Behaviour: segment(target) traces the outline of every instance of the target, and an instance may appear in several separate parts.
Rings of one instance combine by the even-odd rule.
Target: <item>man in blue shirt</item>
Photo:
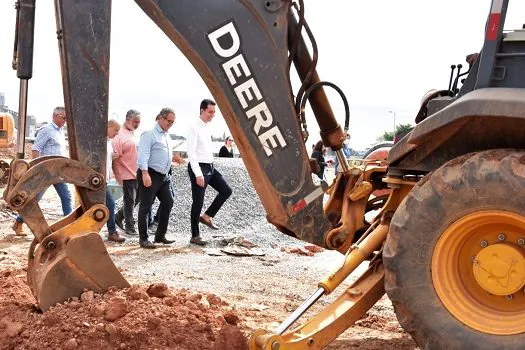
[[[169,217],[173,204],[173,197],[170,189],[171,185],[171,161],[181,163],[185,162],[177,155],[172,155],[172,141],[168,133],[168,131],[175,122],[175,112],[170,108],[163,108],[160,112],[157,118],[157,122],[152,130],[143,133],[140,139],[138,147],[138,168],[137,177],[139,188],[140,201],[138,215],[139,244],[143,248],[151,249],[156,248],[154,244],[148,240],[148,218],[154,199],[158,198],[160,202],[159,222],[156,230],[154,242],[159,243],[170,244],[175,241],[166,239],[167,228]]]
[[[38,133],[32,148],[32,158],[35,159],[41,156],[66,156],[66,146],[64,126],[66,122],[66,115],[64,107],[56,107],[53,111],[52,122],[41,128]],[[58,183],[53,185],[60,198],[64,217],[68,215],[72,212],[71,194],[66,183]],[[23,230],[23,219],[18,214],[12,227],[17,236],[24,236],[28,235]],[[45,190],[37,194],[36,198],[38,202],[43,197]]]

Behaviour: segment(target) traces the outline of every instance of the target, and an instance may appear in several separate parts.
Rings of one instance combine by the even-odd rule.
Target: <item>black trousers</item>
[[[131,179],[129,180],[123,180],[123,205],[116,214],[116,218],[124,218],[125,226],[126,230],[134,228],[135,222],[133,216],[134,207],[139,203],[139,197],[137,193],[138,189],[138,183],[136,179]]]
[[[227,199],[231,196],[232,192],[231,188],[224,179],[219,171],[214,168],[213,164],[203,163],[199,163],[205,181],[204,188],[196,184],[196,177],[189,163],[188,166],[188,171],[191,183],[192,191],[191,225],[192,237],[199,236],[199,220],[203,205],[206,189],[208,185],[215,189],[218,193],[214,200],[205,213],[210,217],[214,217]]]
[[[152,181],[152,185],[148,187],[143,186],[142,171],[139,169],[137,176],[139,187],[140,201],[138,215],[138,224],[139,238],[142,242],[148,240],[148,217],[155,198],[158,198],[160,205],[160,209],[158,226],[155,234],[155,238],[160,239],[164,238],[166,234],[170,214],[173,204],[173,198],[171,188],[171,176],[168,174],[162,174],[157,172],[152,169],[147,169]]]

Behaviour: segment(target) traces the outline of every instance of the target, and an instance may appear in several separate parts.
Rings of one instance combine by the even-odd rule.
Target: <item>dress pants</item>
[[[192,199],[193,199],[191,211],[191,229],[192,237],[196,237],[199,236],[199,220],[203,205],[204,202],[205,192],[208,185],[215,189],[218,193],[214,200],[205,213],[210,217],[214,217],[227,199],[231,196],[232,192],[231,188],[224,179],[219,171],[212,164],[206,163],[199,163],[204,179],[205,183],[204,187],[197,185],[195,175],[191,168],[191,164],[188,164],[188,169],[192,190]]]
[[[148,217],[155,198],[158,198],[161,208],[159,215],[159,220],[155,237],[157,239],[162,239],[166,235],[169,217],[173,204],[173,200],[172,193],[170,189],[171,183],[171,176],[168,174],[162,174],[151,169],[147,169],[152,181],[152,185],[148,187],[143,186],[142,171],[138,170],[137,177],[139,187],[140,201],[138,215],[138,221],[139,241],[148,241]]]
[[[138,203],[139,197],[137,193],[138,189],[138,184],[136,179],[131,179],[127,180],[123,180],[122,184],[123,192],[123,204],[116,214],[116,217],[120,219],[124,217],[125,227],[126,230],[131,230],[134,228],[135,224],[133,216],[134,208]]]

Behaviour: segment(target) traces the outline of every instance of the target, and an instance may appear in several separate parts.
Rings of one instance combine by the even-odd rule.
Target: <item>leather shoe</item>
[[[199,221],[212,229],[217,230],[219,229],[219,227],[213,223],[211,219],[208,221],[206,220],[201,216],[199,220]]]
[[[155,249],[156,247],[153,243],[147,240],[143,241],[139,241],[140,248],[141,247],[147,249]]]
[[[203,240],[201,236],[195,236],[197,237],[193,237],[190,239],[190,243],[203,246],[207,244],[207,241]]]
[[[115,222],[116,226],[122,230],[122,231],[126,231],[125,230],[123,223],[124,218],[121,216],[117,214],[115,216]]]
[[[125,230],[125,234],[130,236],[134,236],[138,235],[138,233],[134,227],[130,227],[132,228],[126,228]]]
[[[156,238],[154,239],[154,243],[173,244],[172,243],[176,242],[173,240],[169,240],[164,237],[162,238]]]
[[[121,236],[116,232],[111,232],[113,233],[108,233],[108,235],[107,240],[110,241],[114,242],[121,243],[125,241],[125,238]]]

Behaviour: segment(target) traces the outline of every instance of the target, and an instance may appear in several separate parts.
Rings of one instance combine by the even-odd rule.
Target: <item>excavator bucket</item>
[[[40,244],[35,238],[29,251],[28,278],[29,284],[37,300],[39,307],[44,311],[56,304],[75,296],[79,297],[85,289],[97,292],[103,292],[113,286],[120,288],[125,288],[130,286],[111,260],[104,243],[96,228],[100,223],[90,219],[93,210],[90,210],[78,220],[45,238]],[[84,230],[79,228],[84,226]]]
[[[4,192],[4,198],[22,217],[35,236],[29,251],[28,262],[28,283],[41,309],[45,310],[57,303],[62,302],[72,297],[79,297],[84,289],[102,292],[112,286],[125,288],[130,286],[113,263],[99,234],[109,217],[109,210],[104,204],[94,203],[85,211],[81,206],[67,216],[49,226],[38,202],[38,195],[52,184],[62,182],[73,184],[78,188],[84,188],[88,194],[97,193],[97,188],[103,188],[103,176],[91,168],[75,160],[57,156],[45,156],[28,162],[24,160],[14,159],[11,164],[12,171],[7,188]]]
[[[41,309],[45,310],[57,303],[62,302],[72,297],[79,297],[84,289],[102,292],[113,286],[121,289],[130,286],[113,263],[98,233],[109,217],[108,209],[104,206],[106,195],[106,174],[110,30],[111,0],[102,0],[73,2],[56,0],[55,7],[64,92],[65,115],[61,117],[66,120],[70,159],[63,157],[48,158],[40,157],[34,160],[11,179],[9,200],[36,236],[29,253],[28,281]],[[44,224],[45,219],[38,205],[35,194],[56,183],[74,184],[80,198],[80,209],[50,227]],[[29,5],[19,7],[19,38],[31,39],[34,17],[34,0]],[[22,97],[27,96],[27,80],[31,77],[30,60],[19,60],[17,75],[20,79],[25,92]],[[19,46],[18,57],[32,57],[32,46],[22,41]],[[25,67],[28,73],[20,72]]]

